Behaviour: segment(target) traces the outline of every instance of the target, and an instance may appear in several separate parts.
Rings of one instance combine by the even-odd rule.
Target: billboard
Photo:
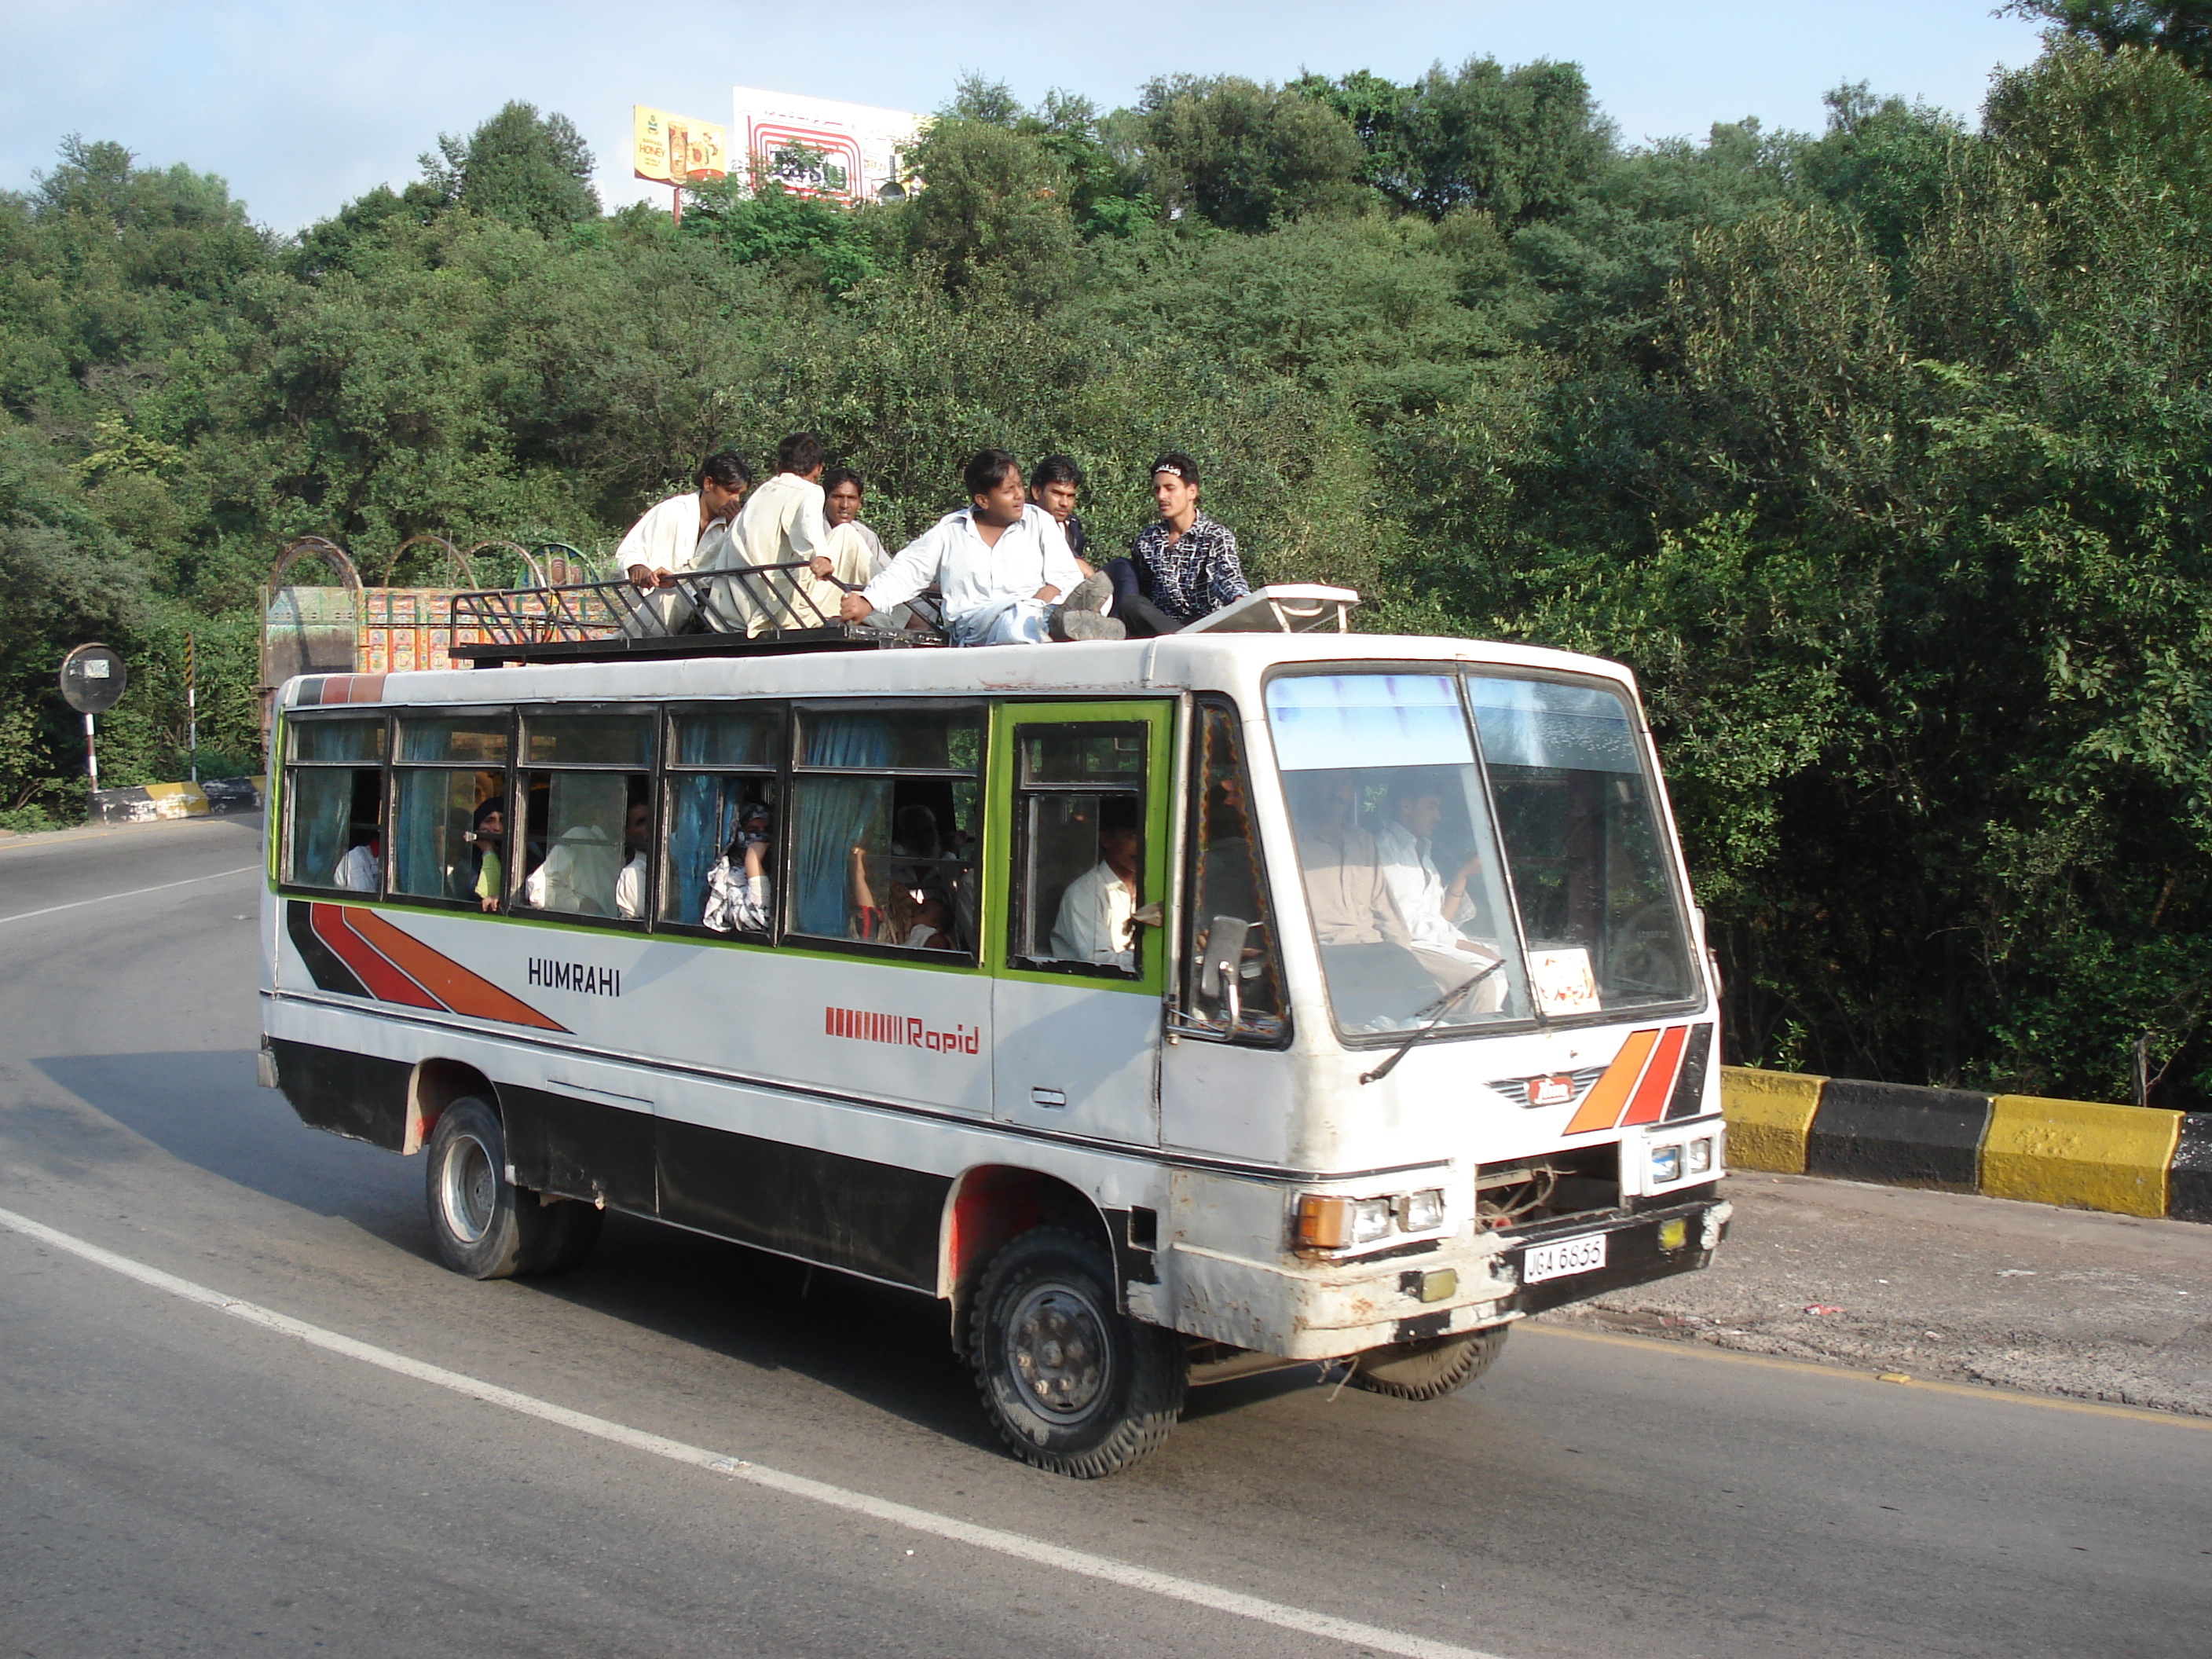
[[[634,106],[634,173],[637,178],[672,185],[723,178],[727,169],[727,130],[722,126],[642,105]]]
[[[732,131],[741,138],[744,155],[792,192],[848,201],[900,200],[908,186],[902,153],[910,148],[927,118],[910,112],[742,87],[733,88]]]

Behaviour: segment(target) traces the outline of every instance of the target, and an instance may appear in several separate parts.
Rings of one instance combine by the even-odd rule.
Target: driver
[[[1382,873],[1409,932],[1415,953],[1442,987],[1448,990],[1463,981],[1468,969],[1497,962],[1498,951],[1466,931],[1477,919],[1476,905],[1467,890],[1481,866],[1479,854],[1471,854],[1455,868],[1448,883],[1434,860],[1432,838],[1443,816],[1443,791],[1430,775],[1403,774],[1392,784],[1384,816],[1375,838],[1382,858]],[[1503,996],[1504,982],[1495,980],[1477,996],[1470,1012],[1495,1012]]]

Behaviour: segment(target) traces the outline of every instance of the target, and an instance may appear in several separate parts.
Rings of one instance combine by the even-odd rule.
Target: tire
[[[1131,1320],[1116,1311],[1110,1261],[1098,1245],[1066,1227],[1042,1226],[1014,1238],[996,1255],[981,1278],[970,1316],[970,1358],[985,1409],[1014,1455],[1037,1468],[1085,1480],[1112,1474],[1131,1468],[1159,1445],[1181,1414],[1187,1376],[1182,1340],[1173,1333]]]
[[[568,1200],[544,1204],[534,1192],[517,1188],[508,1182],[502,1125],[491,1106],[477,1097],[464,1097],[451,1103],[439,1117],[428,1149],[425,1173],[426,1201],[435,1246],[441,1260],[455,1272],[478,1279],[505,1278],[573,1267],[583,1260],[596,1242],[601,1217],[595,1206]]]
[[[1510,1327],[1500,1325],[1463,1334],[1372,1349],[1358,1355],[1348,1381],[1358,1389],[1397,1399],[1422,1402],[1439,1399],[1467,1385],[1487,1369],[1504,1346]]]
[[[539,1249],[517,1270],[523,1275],[569,1271],[582,1265],[597,1246],[604,1214],[596,1206],[574,1200],[547,1200],[533,1193],[523,1192],[518,1195],[524,1209],[533,1204],[539,1206],[546,1224]]]

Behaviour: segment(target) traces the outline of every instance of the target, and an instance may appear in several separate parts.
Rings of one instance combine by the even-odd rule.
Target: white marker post
[[[60,685],[65,702],[83,716],[87,753],[88,812],[89,816],[98,788],[95,715],[113,707],[126,689],[129,672],[120,656],[102,644],[87,644],[73,649],[61,665]]]

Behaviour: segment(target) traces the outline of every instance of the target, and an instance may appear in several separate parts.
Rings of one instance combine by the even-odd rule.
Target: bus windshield
[[[1653,796],[1641,768],[1630,708],[1615,691],[1595,684],[1452,674],[1359,672],[1282,675],[1269,682],[1266,701],[1334,1023],[1346,1036],[1591,1015],[1688,998],[1693,988]]]

